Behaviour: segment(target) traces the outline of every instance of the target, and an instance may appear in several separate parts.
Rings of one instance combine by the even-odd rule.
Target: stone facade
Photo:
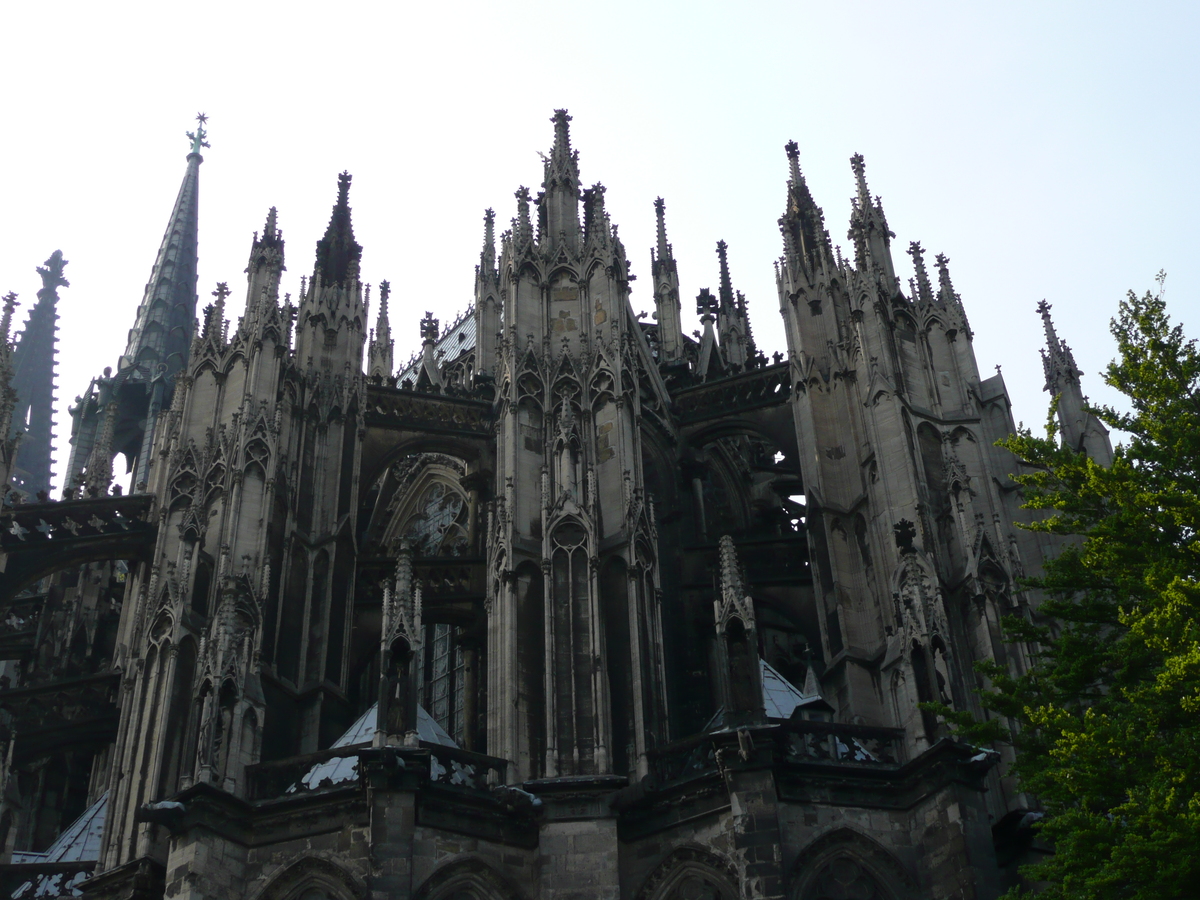
[[[854,157],[853,261],[835,251],[790,143],[777,285],[788,349],[768,360],[754,341],[747,298],[732,286],[729,246],[718,242],[718,290],[696,297],[703,332],[682,334],[680,282],[660,199],[652,261],[653,322],[632,314],[629,263],[598,184],[583,188],[566,112],[557,110],[540,192],[518,189],[512,227],[499,235],[488,209],[472,308],[445,330],[427,314],[419,353],[397,370],[384,281],[372,326],[344,172],[327,231],[297,297],[281,293],[286,248],[274,208],[251,244],[244,316],[225,321],[226,284],[197,317],[195,263],[203,121],[195,134],[185,177],[124,355],[77,400],[64,499],[4,509],[0,597],[10,608],[3,796],[0,823],[10,890],[106,898],[681,900],[994,897],[1013,879],[1034,801],[1014,789],[1002,753],[961,743],[923,702],[979,712],[973,662],[987,658],[1022,672],[1027,649],[1000,641],[1002,615],[1036,616],[1039,598],[1021,586],[1051,547],[1013,524],[1024,517],[1009,477],[1017,462],[993,443],[1014,428],[1002,376],[980,378],[965,309],[941,255],[932,279],[919,243],[909,247],[916,275],[904,291],[895,273],[888,222]],[[1047,389],[1059,396],[1067,440],[1105,460],[1108,434],[1084,412],[1076,368],[1045,307]],[[11,420],[11,299],[4,315],[0,384]],[[109,494],[115,454],[133,461],[133,495]],[[90,842],[68,826],[84,808],[103,811]]]

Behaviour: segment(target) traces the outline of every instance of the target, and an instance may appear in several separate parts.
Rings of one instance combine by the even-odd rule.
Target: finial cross
[[[204,127],[207,121],[207,115],[201,112],[197,114],[196,118],[198,125],[195,132],[187,132],[186,135],[192,142],[191,153],[198,154],[202,148],[210,148],[210,144],[206,141],[207,133]]]

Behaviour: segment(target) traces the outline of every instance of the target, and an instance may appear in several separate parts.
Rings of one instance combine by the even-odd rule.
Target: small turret
[[[439,336],[439,319],[434,318],[431,312],[427,311],[420,323],[420,333],[422,340],[422,359],[421,368],[417,380],[417,390],[434,391],[440,390],[444,382],[437,360],[435,347]]]
[[[569,127],[572,118],[565,109],[557,109],[551,120],[554,125],[554,143],[549,157],[544,157],[544,169],[543,192],[539,199],[540,213],[544,224],[539,240],[555,248],[562,241],[569,251],[578,251],[580,227],[578,207],[580,188],[577,151],[571,149]]]

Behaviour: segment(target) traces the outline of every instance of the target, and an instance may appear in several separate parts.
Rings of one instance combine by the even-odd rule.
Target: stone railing
[[[683,424],[720,417],[786,402],[791,396],[790,364],[780,363],[685,389],[674,394],[674,411]]]
[[[355,785],[361,779],[364,760],[380,758],[381,754],[394,754],[403,768],[411,768],[418,772],[428,769],[430,783],[473,791],[488,792],[505,782],[507,761],[482,754],[422,741],[419,748],[374,748],[367,742],[253,765],[246,769],[247,799],[252,802],[306,795]]]
[[[357,781],[359,777],[358,765],[360,755],[371,746],[363,743],[253,765],[246,768],[247,799],[253,802],[315,792],[336,787],[344,787]]]
[[[741,737],[738,730],[724,730],[695,736],[654,749],[647,754],[652,784],[658,789],[716,772],[737,759],[765,761],[762,754],[767,750],[774,764],[797,764],[812,763],[851,767],[898,767],[901,763],[904,731],[900,729],[801,720],[749,727]]]
[[[430,780],[436,784],[454,786],[483,791],[489,790],[491,786],[505,784],[507,769],[507,760],[424,741],[420,741],[420,747],[430,753]]]

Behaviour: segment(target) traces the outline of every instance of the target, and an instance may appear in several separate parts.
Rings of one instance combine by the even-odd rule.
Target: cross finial
[[[195,154],[199,154],[202,148],[209,148],[210,144],[206,142],[207,133],[203,126],[207,123],[207,115],[201,112],[197,114],[196,119],[198,124],[195,132],[187,132],[186,135],[192,142],[191,153]]]

